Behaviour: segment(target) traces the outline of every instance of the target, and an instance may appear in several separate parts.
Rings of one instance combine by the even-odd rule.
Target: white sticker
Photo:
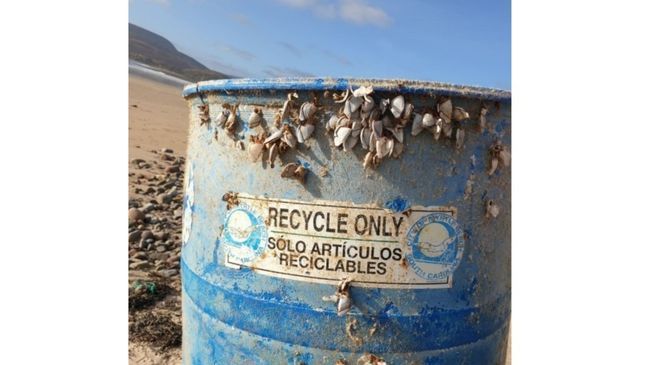
[[[319,201],[309,202],[275,199],[237,194],[238,204],[231,207],[226,217],[220,240],[225,250],[225,265],[235,268],[247,267],[260,274],[294,280],[319,283],[336,284],[344,278],[352,278],[354,286],[389,288],[448,288],[452,286],[452,274],[461,261],[464,245],[463,231],[457,222],[456,209],[451,207],[432,207],[412,206],[400,213],[373,205],[359,205],[343,202]]]

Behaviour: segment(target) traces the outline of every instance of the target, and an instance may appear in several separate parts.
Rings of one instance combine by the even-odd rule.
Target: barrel
[[[307,78],[216,80],[188,85],[182,92],[189,105],[190,126],[186,166],[182,258],[183,364],[504,364],[510,317],[510,237],[511,92],[493,89],[404,80]]]

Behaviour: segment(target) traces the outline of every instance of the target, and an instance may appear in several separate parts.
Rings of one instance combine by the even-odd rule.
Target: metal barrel
[[[509,91],[402,80],[299,78],[220,80],[187,85],[183,93],[190,107],[189,145],[187,155],[182,247],[183,364],[501,364],[505,362],[510,316],[510,167],[511,97]]]

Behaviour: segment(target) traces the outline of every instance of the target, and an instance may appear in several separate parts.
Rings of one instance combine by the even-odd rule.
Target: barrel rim
[[[449,96],[456,96],[481,99],[485,100],[510,102],[512,92],[500,89],[472,86],[465,86],[446,83],[400,79],[376,79],[315,77],[309,78],[296,78],[260,78],[224,79],[218,80],[202,81],[185,86],[182,94],[184,98],[188,98],[196,94],[204,92],[224,92],[254,90],[277,90],[296,91],[303,90],[322,91],[326,90],[343,91],[350,87],[355,88],[362,86],[373,86],[374,91],[383,92],[398,92],[410,94],[424,94],[431,93]]]

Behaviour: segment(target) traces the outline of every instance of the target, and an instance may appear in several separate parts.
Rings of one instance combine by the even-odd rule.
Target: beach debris
[[[329,301],[336,302],[337,306],[337,316],[343,316],[349,312],[352,306],[352,301],[349,292],[350,284],[353,280],[350,278],[343,278],[338,285],[336,291],[333,295],[321,297],[323,301]]]

